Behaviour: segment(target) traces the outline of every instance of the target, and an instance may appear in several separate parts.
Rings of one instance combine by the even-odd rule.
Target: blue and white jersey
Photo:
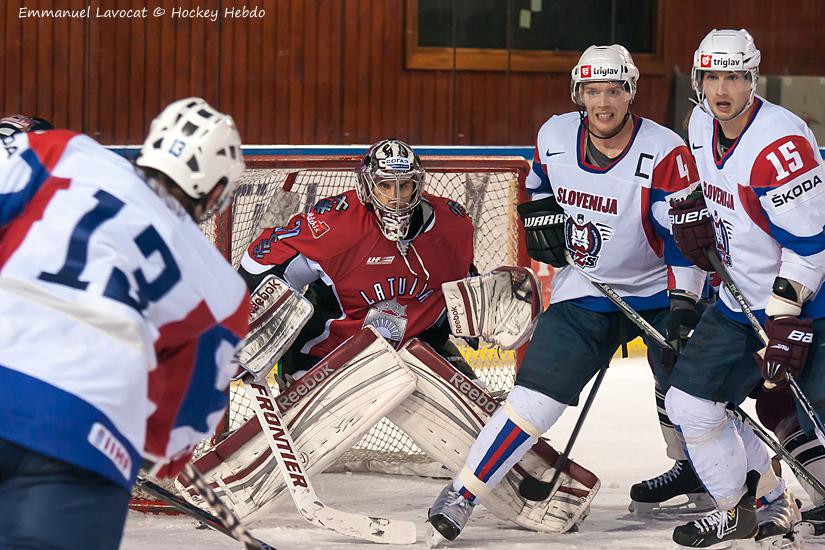
[[[193,448],[197,442],[212,433],[226,405],[225,389],[238,364],[232,359],[247,330],[249,301],[244,283],[176,201],[161,198],[135,172],[132,166],[88,137],[67,131],[48,131],[3,138],[0,154],[0,419],[0,438],[92,471],[128,488],[133,485],[142,458],[174,457]]]
[[[565,240],[575,266],[562,267],[552,279],[551,303],[574,300],[584,308],[599,311],[615,311],[616,307],[582,275],[581,270],[596,280],[609,284],[637,310],[668,307],[667,290],[681,289],[701,297],[706,277],[705,273],[692,265],[679,252],[672,237],[668,212],[670,198],[684,197],[699,180],[689,149],[675,133],[649,120],[634,116],[632,136],[624,151],[607,166],[599,168],[586,160],[587,130],[577,111],[552,117],[539,129],[532,170],[525,183],[534,201],[553,194],[566,213]]]
[[[763,322],[765,308],[777,275],[799,282],[816,293],[820,289],[825,270],[825,177],[815,137],[803,120],[785,109],[757,96],[746,127],[727,152],[717,160],[714,155],[720,124],[697,106],[692,113],[689,125],[689,135],[709,212],[713,217],[719,255],[752,308]],[[720,310],[731,318],[747,324],[735,298],[722,286]],[[803,315],[814,318],[825,317],[825,293],[818,292],[803,308]]]

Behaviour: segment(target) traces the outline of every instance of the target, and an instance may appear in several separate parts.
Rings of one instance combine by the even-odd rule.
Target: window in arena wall
[[[407,69],[569,72],[576,63],[582,51],[592,44],[607,45],[615,43],[625,45],[632,53],[637,64],[645,74],[666,72],[662,56],[663,24],[667,0],[407,0],[406,37],[406,65]]]

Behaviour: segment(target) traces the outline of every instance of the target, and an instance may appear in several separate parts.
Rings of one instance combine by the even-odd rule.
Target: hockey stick
[[[706,254],[715,271],[720,277],[728,290],[735,299],[764,346],[768,346],[769,338],[756,317],[746,299],[730,275],[727,269],[713,250],[707,249]],[[821,444],[825,447],[825,428],[815,409],[800,387],[792,374],[788,371],[786,374],[788,383],[795,397],[806,414],[813,424],[815,433]]]
[[[600,385],[608,367],[606,365],[599,373],[581,411],[564,450],[557,460],[554,466],[555,472],[550,482],[545,482],[532,477],[526,477],[519,483],[519,493],[526,499],[536,501],[542,501],[549,497],[554,491],[554,486],[561,474],[561,470],[569,460],[569,455],[581,429]],[[622,311],[627,317],[643,331],[656,340],[658,344],[665,348],[671,348],[666,340],[656,329],[628,304],[621,297],[617,292],[608,285],[595,280],[575,265],[568,251],[565,251],[565,257],[569,265],[575,269]]]
[[[752,429],[759,439],[763,441],[774,453],[782,458],[789,466],[797,478],[803,480],[813,487],[819,494],[825,497],[825,486],[817,479],[794,457],[761,426],[739,407],[736,407],[733,412],[747,425]]]
[[[545,482],[533,477],[524,477],[519,485],[519,494],[529,500],[541,502],[554,493],[554,488],[560,477],[562,470],[569,460],[569,455],[581,429],[597,392],[606,373],[608,367],[604,366],[599,372],[590,391],[565,448],[553,466],[555,470],[553,476],[549,482]]]
[[[218,515],[214,515],[188,502],[171,492],[139,475],[136,484],[140,488],[171,505],[175,508],[201,522],[211,528],[241,542],[246,550],[276,550],[275,548],[251,535],[244,527],[229,507],[222,503],[210,488],[211,495],[219,505],[214,507],[212,498],[200,491],[201,487],[194,483],[195,488],[203,498],[209,502]]]
[[[582,269],[577,270],[583,276],[625,314],[625,316],[641,330],[652,338],[663,348],[673,350],[663,335],[636,311],[610,286],[594,279]],[[568,254],[568,263],[573,266],[571,259]]]
[[[416,528],[413,522],[361,515],[342,511],[326,506],[318,497],[295,451],[295,444],[268,385],[265,381],[261,384],[251,383],[244,383],[248,399],[252,402],[263,433],[267,440],[292,498],[298,511],[309,523],[332,530],[340,534],[379,543],[394,544],[413,544],[416,540]]]
[[[748,416],[738,405],[733,411],[747,424],[751,427],[759,438],[788,464],[792,471],[811,485],[825,497],[825,487],[794,457],[783,447],[778,443],[759,425]],[[659,331],[645,320],[610,287],[603,283],[599,283],[590,278],[587,274],[580,270],[590,281],[595,286],[623,312],[643,331],[661,345],[663,349],[669,350],[674,353],[676,352]],[[718,257],[711,253],[712,257],[718,262]],[[636,319],[642,319],[643,323],[636,322]],[[741,296],[737,288],[734,290]],[[757,325],[761,329],[756,320]]]

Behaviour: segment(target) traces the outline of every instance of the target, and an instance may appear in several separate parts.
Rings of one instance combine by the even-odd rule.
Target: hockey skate
[[[687,460],[677,461],[670,470],[654,478],[637,483],[631,487],[630,494],[632,501],[628,508],[630,512],[643,515],[701,513],[708,512],[715,508],[714,502],[707,492],[690,464]],[[678,502],[666,503],[671,500],[682,496],[687,497],[687,502],[680,498]]]
[[[428,513],[428,521],[429,525],[427,541],[430,548],[436,547],[445,541],[453,541],[459,535],[466,524],[476,504],[469,501],[458,492],[453,489],[452,480],[440,493]]]
[[[696,548],[729,548],[735,541],[745,539],[753,539],[757,532],[757,523],[755,494],[759,478],[759,473],[752,471],[747,474],[747,491],[735,507],[728,511],[716,510],[698,520],[676,527],[673,532],[673,539],[678,545]]]
[[[769,549],[794,548],[794,525],[802,519],[799,510],[799,504],[788,489],[786,488],[782,494],[773,501],[758,508],[756,512],[758,529],[755,539],[761,548]]]
[[[821,541],[825,542],[825,502],[817,507],[801,512],[801,520],[794,527],[794,533],[797,537],[822,537]]]

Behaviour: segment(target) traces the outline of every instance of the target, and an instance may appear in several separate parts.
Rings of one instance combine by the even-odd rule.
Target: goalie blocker
[[[242,368],[241,377],[248,372],[257,383],[264,380],[272,368],[293,343],[313,314],[313,304],[280,279],[272,275],[262,281],[250,297],[250,308],[249,331],[244,348],[240,351],[239,360]]]
[[[351,448],[384,415],[400,427],[432,458],[454,469],[460,466],[467,451],[482,427],[497,406],[495,399],[455,369],[428,346],[414,339],[396,354],[372,331],[364,330],[343,344],[275,400],[295,438],[296,447],[308,476],[323,471],[341,454]],[[518,493],[520,481],[528,475],[546,481],[552,478],[558,453],[541,439],[495,490],[483,498],[484,505],[497,516],[533,530],[552,532],[567,532],[586,516],[589,504],[600,486],[595,474],[570,461],[563,468],[559,490],[540,503],[527,500]],[[256,419],[252,419],[196,462],[217,493],[232,502],[238,514],[244,518],[263,510],[285,492],[285,486]],[[186,498],[200,505],[193,493],[185,493]]]

